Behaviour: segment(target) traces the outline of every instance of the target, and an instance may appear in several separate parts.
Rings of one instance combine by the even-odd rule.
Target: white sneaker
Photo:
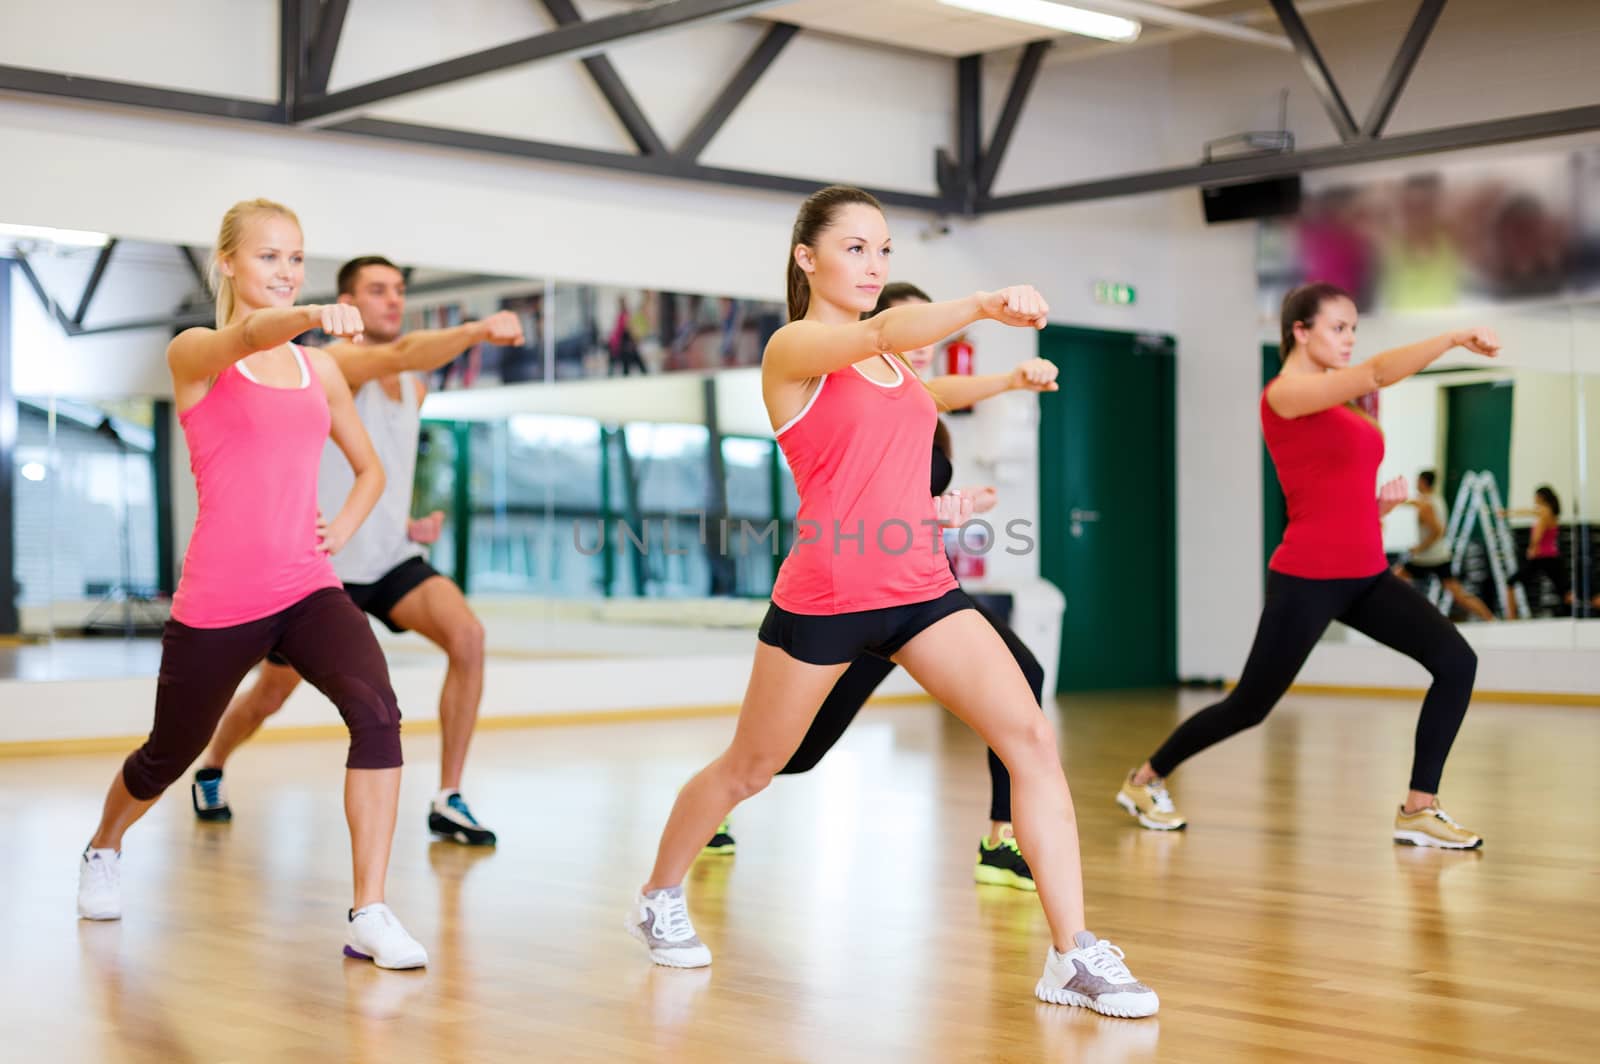
[[[396,917],[386,904],[380,902],[351,913],[347,928],[347,942],[343,953],[353,958],[372,961],[377,967],[387,969],[407,969],[424,967],[427,963],[427,954],[424,948],[406,932]]]
[[[1151,1016],[1157,1012],[1160,1003],[1156,993],[1136,980],[1125,964],[1123,951],[1106,940],[1097,939],[1091,931],[1081,931],[1074,938],[1076,948],[1064,954],[1050,948],[1044,972],[1035,988],[1036,995],[1041,1001],[1085,1007],[1105,1015],[1131,1018]]]
[[[120,920],[122,913],[120,886],[120,853],[111,849],[86,849],[81,858],[77,907],[80,918],[94,920]]]
[[[711,952],[698,938],[690,920],[681,885],[638,896],[625,922],[625,929],[646,946],[654,963],[675,968],[696,968],[711,964]]]

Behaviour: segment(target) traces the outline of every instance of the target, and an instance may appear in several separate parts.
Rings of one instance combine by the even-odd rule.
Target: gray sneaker
[[[1064,954],[1050,948],[1044,972],[1036,985],[1035,993],[1040,1000],[1052,1003],[1081,1006],[1109,1016],[1133,1018],[1150,1016],[1158,1012],[1159,1000],[1155,992],[1135,979],[1123,961],[1123,951],[1106,940],[1097,939],[1091,931],[1081,931],[1074,938],[1076,948]]]
[[[625,922],[625,929],[646,946],[655,964],[679,968],[694,968],[708,966],[711,962],[711,952],[697,937],[688,914],[682,886],[674,886],[638,896]]]

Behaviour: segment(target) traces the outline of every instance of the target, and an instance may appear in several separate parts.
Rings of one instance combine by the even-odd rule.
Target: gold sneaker
[[[1124,781],[1116,799],[1117,804],[1134,817],[1147,829],[1159,831],[1172,831],[1184,829],[1187,821],[1176,810],[1162,780],[1158,779],[1147,785],[1135,785],[1131,773]]]
[[[1483,846],[1482,838],[1458,823],[1443,810],[1435,799],[1433,805],[1408,815],[1401,806],[1395,819],[1394,840],[1399,843],[1417,846],[1450,849],[1475,849]]]

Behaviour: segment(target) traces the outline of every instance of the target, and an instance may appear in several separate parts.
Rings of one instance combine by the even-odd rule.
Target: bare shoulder
[[[174,354],[192,346],[198,342],[202,342],[216,333],[216,329],[204,326],[196,326],[184,330],[175,336],[169,343],[167,350],[167,354],[169,361],[173,358]]]
[[[342,376],[337,362],[332,354],[323,348],[312,346],[305,346],[300,349],[305,353],[309,363],[319,376],[325,378],[330,374]]]

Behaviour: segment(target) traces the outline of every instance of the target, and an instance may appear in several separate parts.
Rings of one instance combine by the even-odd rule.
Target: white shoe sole
[[[1154,995],[1110,995],[1111,1000],[1096,999],[1065,989],[1047,989],[1042,979],[1035,985],[1036,998],[1047,1003],[1083,1007],[1104,1015],[1122,1018],[1142,1018],[1154,1015],[1159,1009],[1159,999]]]
[[[121,920],[121,911],[86,911],[81,905],[78,909],[78,914],[81,919],[96,921],[114,921]]]
[[[1483,844],[1481,837],[1470,843],[1455,843],[1443,841],[1423,832],[1409,831],[1395,831],[1394,836],[1394,842],[1420,847],[1427,847],[1454,850],[1468,850],[1480,848]]]
[[[1172,831],[1183,830],[1186,826],[1186,821],[1175,825],[1165,824],[1150,819],[1138,810],[1137,805],[1123,794],[1119,792],[1116,798],[1117,804],[1132,816],[1136,818],[1141,825],[1147,829],[1157,831]]]
[[[682,969],[690,969],[706,967],[712,963],[708,949],[703,960],[697,957],[693,958],[675,957],[673,953],[682,951],[668,951],[650,947],[647,939],[639,927],[629,917],[624,924],[625,929],[629,934],[647,947],[652,962],[658,965]]]
[[[353,959],[371,961],[376,967],[387,970],[408,970],[426,967],[427,959],[425,953],[419,958],[412,957],[399,962],[389,962],[381,961],[374,956],[362,952],[354,946],[347,943],[344,948],[344,955]]]

